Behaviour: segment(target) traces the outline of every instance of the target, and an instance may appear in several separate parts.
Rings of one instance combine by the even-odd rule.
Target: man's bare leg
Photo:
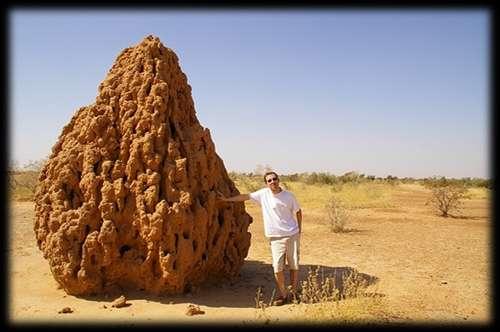
[[[290,278],[291,290],[295,297],[296,296],[297,296],[298,285],[299,271],[300,270],[292,270],[291,268],[290,273]]]
[[[280,292],[282,298],[286,298],[287,294],[285,286],[285,281],[284,272],[282,271],[278,272],[277,272],[273,275],[275,275],[275,279],[278,287],[278,291]]]

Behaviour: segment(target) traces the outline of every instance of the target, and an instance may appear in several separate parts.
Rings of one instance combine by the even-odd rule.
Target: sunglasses
[[[266,180],[268,184],[269,183],[270,183],[274,181],[278,181],[278,178],[276,177],[272,177],[274,178],[270,178]]]

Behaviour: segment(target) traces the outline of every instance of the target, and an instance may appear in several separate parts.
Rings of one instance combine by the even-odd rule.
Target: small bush
[[[330,228],[331,231],[336,233],[341,232],[347,232],[346,226],[350,217],[348,211],[346,204],[340,199],[334,196],[333,195],[327,203],[326,207]]]
[[[468,192],[467,188],[463,185],[457,184],[443,184],[431,187],[431,197],[427,203],[436,209],[440,212],[441,216],[446,217],[450,216],[450,213],[455,212],[459,212],[463,204],[464,199],[468,198],[467,192]]]

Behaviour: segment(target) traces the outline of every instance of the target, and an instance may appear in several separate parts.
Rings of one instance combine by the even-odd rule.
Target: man
[[[298,283],[299,267],[299,246],[301,230],[302,214],[300,207],[295,197],[291,192],[282,189],[279,185],[279,180],[278,175],[274,172],[268,172],[263,176],[267,187],[248,194],[242,194],[228,198],[218,197],[222,202],[242,202],[250,199],[257,202],[262,208],[265,236],[269,239],[271,248],[274,274],[280,296],[272,303],[275,305],[281,305],[288,302],[290,298],[296,295]],[[284,269],[285,261],[285,256],[290,270],[290,281],[292,293],[288,295],[285,285]]]

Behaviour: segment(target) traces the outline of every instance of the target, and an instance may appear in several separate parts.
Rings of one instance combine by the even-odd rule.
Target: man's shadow
[[[321,285],[327,278],[333,281],[333,285],[338,291],[339,297],[352,296],[351,291],[355,288],[361,291],[365,288],[378,282],[378,277],[360,272],[351,267],[334,267],[321,265],[301,264],[299,272],[299,290],[303,282],[310,286],[315,282],[317,287],[321,288]],[[254,299],[252,304],[256,306],[255,300],[259,287],[263,295],[263,300],[270,300],[277,291],[272,265],[258,261],[250,260],[245,262],[240,274],[241,274],[238,284],[246,283],[247,287],[248,297]],[[289,274],[288,269],[285,269],[285,275],[286,285],[290,284]]]
[[[257,294],[260,289],[261,295],[260,299],[267,303],[271,301],[273,295],[277,291],[272,264],[254,260],[246,260],[243,265],[238,276],[232,280],[224,280],[202,284],[199,290],[177,295],[153,295],[140,291],[124,291],[123,293],[128,300],[145,300],[167,304],[194,304],[212,307],[253,308],[257,308]],[[335,267],[320,265],[306,265],[300,265],[299,276],[299,283],[306,281],[313,271],[317,271],[318,282],[327,277],[335,279],[335,285],[341,296],[346,286],[346,281],[351,276],[355,277],[355,282],[359,285],[368,286],[377,282],[379,278],[358,271],[350,267]],[[112,301],[119,293],[108,296],[83,296],[89,300]],[[289,283],[289,274],[286,268],[284,277],[288,286]]]

